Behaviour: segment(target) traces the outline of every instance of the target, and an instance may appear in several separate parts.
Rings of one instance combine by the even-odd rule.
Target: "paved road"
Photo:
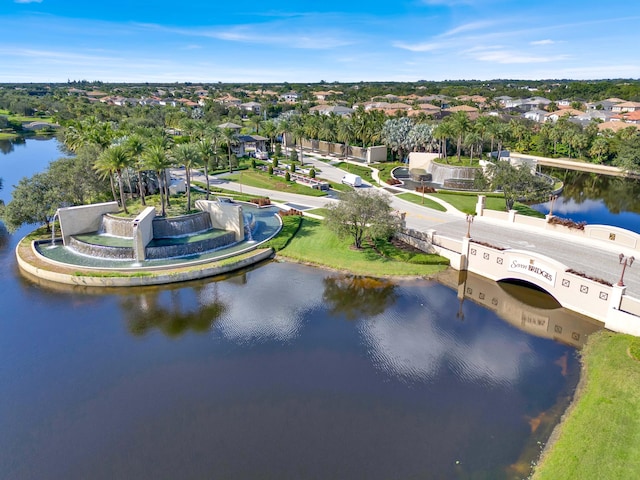
[[[631,257],[635,252],[603,243],[589,242],[555,232],[480,217],[476,217],[471,227],[471,237],[475,240],[506,248],[526,250],[536,252],[550,257],[577,271],[583,272],[590,276],[604,279],[617,284],[622,268],[617,257],[621,252]],[[391,197],[393,208],[406,213],[406,221],[407,227],[421,231],[432,229],[441,235],[453,238],[462,238],[466,233],[468,226],[463,213],[453,210],[442,212],[403,200],[390,193],[385,189],[377,189]],[[299,206],[306,206],[310,208],[323,207],[328,203],[338,201],[334,198],[316,197],[278,192],[246,186],[225,180],[223,176],[211,177],[211,185],[233,191],[265,196]],[[309,164],[320,170],[318,176],[338,183],[346,172],[319,160],[313,155],[305,155],[305,164]],[[639,262],[626,269],[625,279],[627,294],[640,299],[640,257]],[[204,181],[204,176],[194,173],[194,180]],[[176,170],[175,175],[184,175],[184,171]],[[368,185],[364,188],[375,188]]]

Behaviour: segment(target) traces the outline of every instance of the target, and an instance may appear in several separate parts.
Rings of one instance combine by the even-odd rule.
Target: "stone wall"
[[[119,211],[119,207],[117,202],[106,202],[106,203],[69,207],[58,209],[58,215],[64,244],[68,245],[70,236],[78,234],[94,232],[98,231],[101,225],[103,215],[109,213],[115,213]]]
[[[211,220],[212,227],[215,228],[233,231],[235,234],[236,241],[242,241],[244,238],[244,221],[242,207],[236,203],[227,203],[215,201],[197,200],[195,206],[202,211],[209,213]]]

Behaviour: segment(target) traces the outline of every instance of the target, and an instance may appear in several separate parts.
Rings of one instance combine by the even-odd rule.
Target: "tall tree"
[[[166,210],[168,191],[166,177],[166,169],[170,168],[172,162],[166,150],[162,145],[152,144],[146,150],[143,154],[143,159],[146,167],[155,172],[158,179],[161,202],[161,215],[166,217]]]
[[[331,204],[327,206],[327,212],[326,216],[327,226],[340,237],[352,238],[354,247],[360,249],[366,237],[374,240],[383,238],[388,239],[402,227],[402,221],[400,216],[394,214],[388,196],[371,189],[369,190],[352,190],[340,195],[341,202]]]
[[[186,191],[187,197],[187,213],[191,211],[191,169],[200,161],[200,157],[197,145],[192,143],[187,143],[178,145],[172,149],[172,155],[176,163],[176,164],[184,166],[185,170]]]
[[[460,163],[461,159],[461,153],[462,145],[464,138],[467,133],[471,128],[471,122],[467,113],[463,111],[456,111],[451,117],[451,125],[456,137],[457,153],[456,151],[458,163]]]
[[[102,152],[98,158],[95,165],[96,170],[106,177],[112,178],[112,174],[116,174],[119,187],[120,204],[126,214],[129,214],[126,204],[126,198],[124,193],[123,174],[123,170],[128,167],[130,158],[126,149],[123,145],[113,145]],[[114,200],[118,200],[114,194]]]
[[[238,145],[238,140],[236,130],[229,128],[225,128],[221,130],[221,138],[222,142],[226,144],[227,148],[228,156],[228,166],[230,174],[233,170],[232,161],[232,146]]]

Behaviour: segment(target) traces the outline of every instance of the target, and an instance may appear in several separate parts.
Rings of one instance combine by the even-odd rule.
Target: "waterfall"
[[[244,227],[245,237],[248,242],[254,242],[253,237],[253,232],[255,228],[256,224],[254,217],[252,213],[247,213],[243,215],[244,223]]]
[[[52,233],[50,246],[53,247],[55,246],[55,224],[56,218],[59,218],[58,211],[56,210],[51,223],[52,223]]]
[[[431,165],[432,183],[444,184],[445,180],[453,179],[460,180],[472,180],[475,178],[475,174],[478,169],[477,167],[463,167],[443,165],[432,161]]]

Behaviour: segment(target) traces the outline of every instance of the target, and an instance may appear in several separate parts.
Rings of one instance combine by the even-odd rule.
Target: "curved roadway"
[[[561,233],[479,217],[475,217],[471,230],[471,237],[475,240],[506,248],[526,250],[540,253],[556,260],[577,271],[583,272],[590,276],[604,279],[614,284],[618,282],[622,268],[619,262],[618,254],[623,253],[627,256],[634,256],[633,251],[599,242],[589,242],[585,240],[568,236]],[[423,231],[433,229],[439,234],[453,238],[461,238],[466,235],[467,229],[466,215],[449,205],[447,213],[438,211],[400,199],[389,191],[402,190],[374,187],[366,183],[362,188],[375,188],[390,196],[393,208],[406,213],[406,224],[408,228]],[[295,207],[319,208],[337,200],[334,194],[329,197],[317,197],[279,192],[243,185],[225,180],[225,175],[210,176],[210,185],[233,191],[255,195],[268,196]],[[318,173],[318,177],[339,183],[346,172],[326,162],[318,160],[315,155],[305,152],[304,165],[313,165]],[[624,280],[629,294],[636,298],[640,298],[640,262],[626,269]],[[194,172],[193,180],[205,181],[204,176]],[[184,175],[184,170],[174,170],[174,175]]]

